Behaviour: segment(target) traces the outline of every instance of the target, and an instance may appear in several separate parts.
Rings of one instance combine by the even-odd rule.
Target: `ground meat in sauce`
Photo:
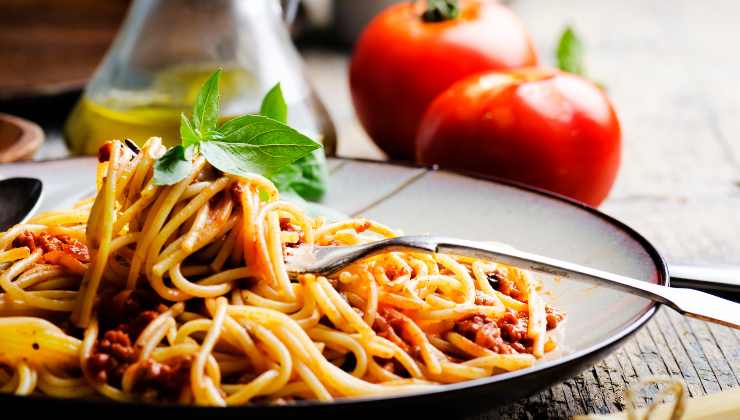
[[[156,303],[156,299],[143,292],[126,290],[114,295],[109,293],[103,296],[99,305],[100,311],[100,322],[102,339],[99,338],[87,363],[88,370],[96,380],[113,385],[119,385],[123,374],[130,364],[137,360],[138,352],[134,344],[137,338],[150,322],[166,309],[164,305]]]
[[[506,314],[498,320],[493,320],[482,315],[477,314],[457,322],[454,329],[458,333],[481,346],[499,354],[524,353],[531,353],[531,341],[527,337],[528,320],[526,312],[517,313],[508,309]]]
[[[72,238],[68,235],[60,234],[55,235],[47,232],[34,233],[26,231],[20,234],[13,242],[13,246],[18,247],[28,247],[33,252],[37,249],[42,249],[45,254],[54,251],[61,251],[73,257],[83,263],[88,263],[90,259],[88,248],[81,242]]]
[[[374,331],[380,336],[389,340],[397,345],[404,351],[408,353],[414,358],[419,358],[420,354],[420,349],[416,346],[412,346],[407,343],[401,338],[403,318],[399,316],[397,311],[390,309],[380,307],[375,319],[373,326]],[[403,377],[410,377],[410,375],[403,365],[396,359],[384,359],[375,357],[375,360],[382,368],[390,372]]]
[[[105,332],[102,340],[99,340],[92,355],[88,358],[87,365],[94,379],[102,383],[119,384],[123,374],[128,366],[136,360],[136,351],[129,335],[121,330],[116,329]]]
[[[531,340],[527,339],[528,329],[528,314],[525,312],[518,312],[508,309],[506,313],[496,322],[501,331],[501,337],[510,344],[511,347],[518,352],[526,352],[531,353]]]
[[[380,307],[374,323],[373,327],[380,336],[390,340],[396,344],[413,358],[419,360],[421,359],[421,352],[419,346],[412,344],[412,340],[405,331],[404,324],[412,321],[400,312],[392,308]]]
[[[299,227],[291,223],[291,218],[287,217],[280,217],[279,220],[280,230],[289,232],[298,231]]]
[[[13,247],[25,247],[29,248],[31,252],[35,251],[37,246],[35,239],[35,235],[31,232],[26,231],[18,235],[13,242]]]
[[[231,185],[229,192],[235,204],[241,204],[241,197],[244,191],[242,185],[238,182],[236,182]]]
[[[555,329],[561,321],[565,318],[565,314],[559,310],[549,305],[545,305],[546,316],[547,330]]]
[[[372,328],[378,335],[389,340],[397,345],[403,350],[407,352],[411,350],[410,346],[400,337],[401,332],[402,319],[395,315],[395,311],[390,311],[385,308],[380,307],[374,321]]]
[[[176,357],[161,363],[150,358],[139,366],[136,374],[137,376],[135,391],[142,393],[152,390],[156,392],[158,396],[167,400],[176,400],[179,396],[184,386],[188,383],[192,361],[192,356],[185,356],[183,357]]]
[[[399,268],[392,266],[390,266],[385,269],[385,273],[387,278],[392,281],[399,277],[410,274],[407,268],[402,266]]]
[[[109,142],[106,142],[98,149],[97,154],[97,158],[99,163],[109,162],[113,148],[113,144]]]
[[[371,226],[371,222],[367,220],[361,220],[356,222],[354,226],[354,230],[358,233],[362,233],[369,229]]]
[[[123,325],[127,328],[127,332],[132,332],[136,337],[140,332],[148,323],[146,319],[152,315],[150,314],[143,316],[143,312],[149,311],[154,313],[155,315],[166,310],[166,306],[161,303],[161,299],[153,292],[124,290],[119,292],[107,292],[102,295],[98,307],[102,309],[99,312],[99,319],[102,331],[115,328]],[[146,322],[143,326],[138,324]]]
[[[517,289],[516,284],[512,281],[501,275],[498,279],[498,291],[520,301],[524,301],[524,297],[522,293]]]
[[[456,323],[454,330],[465,337],[482,347],[489,349],[497,353],[506,354],[513,353],[511,346],[505,343],[501,337],[501,332],[496,323],[482,315],[474,315]]]

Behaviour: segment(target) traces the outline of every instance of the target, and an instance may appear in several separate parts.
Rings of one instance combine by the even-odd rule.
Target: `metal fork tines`
[[[400,250],[412,250],[433,253],[437,252],[437,243],[433,241],[434,237],[418,236],[406,236],[387,239],[354,246],[306,246],[290,249],[291,253],[286,257],[286,266],[290,274],[313,273],[323,275],[330,275],[359,260],[375,255]]]

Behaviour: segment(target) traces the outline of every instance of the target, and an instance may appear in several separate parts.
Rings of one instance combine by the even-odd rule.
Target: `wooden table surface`
[[[588,69],[594,78],[606,85],[622,122],[624,147],[622,167],[615,187],[602,210],[636,228],[658,247],[669,262],[740,264],[740,142],[736,137],[740,130],[740,36],[735,22],[740,14],[740,3],[732,0],[701,2],[687,0],[557,1],[515,0],[512,5],[532,32],[543,62],[552,63],[552,53],[559,31],[566,22],[574,25],[588,47]],[[473,418],[487,419],[566,418],[576,414],[613,412],[625,409],[624,389],[649,375],[669,375],[683,379],[692,398],[740,386],[740,332],[686,318],[664,307],[637,335],[611,356],[574,378],[522,401]],[[311,49],[304,52],[309,73],[337,125],[342,156],[383,158],[354,118],[347,85],[347,54]],[[54,131],[37,157],[47,158],[65,155],[64,146]],[[649,402],[656,390],[651,388],[640,403]]]

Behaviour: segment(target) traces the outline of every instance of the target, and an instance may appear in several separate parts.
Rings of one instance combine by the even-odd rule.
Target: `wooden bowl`
[[[0,113],[0,163],[6,163],[24,160],[30,160],[44,139],[44,132],[38,125],[32,122],[12,115]]]

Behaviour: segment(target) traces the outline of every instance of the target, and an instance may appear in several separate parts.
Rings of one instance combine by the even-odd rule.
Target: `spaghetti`
[[[105,145],[99,154],[96,197],[78,203],[73,209],[43,213],[0,234],[0,373],[0,391],[26,395],[36,392],[60,398],[102,396],[119,401],[146,401],[219,406],[372,396],[424,391],[450,383],[528,367],[556,346],[547,333],[563,316],[544,302],[526,273],[515,268],[470,258],[409,252],[390,252],[362,260],[327,278],[308,274],[290,278],[283,260],[290,248],[315,245],[349,245],[395,236],[396,232],[371,220],[355,219],[334,223],[308,217],[292,203],[279,201],[276,187],[263,176],[239,177],[220,173],[199,156],[193,160],[194,172],[173,186],[154,186],[151,166],[165,150],[158,138],[152,138],[137,152],[116,140]]]

